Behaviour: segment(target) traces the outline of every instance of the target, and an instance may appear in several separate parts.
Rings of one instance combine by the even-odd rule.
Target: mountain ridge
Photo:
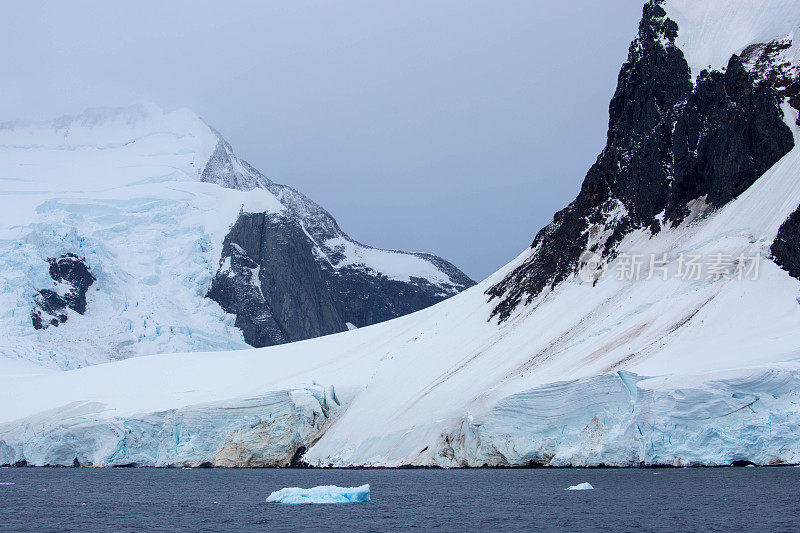
[[[436,257],[367,247],[349,238],[327,211],[291,187],[275,183],[239,157],[222,135],[185,107],[168,113],[153,104],[140,104],[124,108],[98,108],[48,121],[4,123],[0,128],[0,175],[8,208],[0,216],[0,285],[4,290],[0,310],[10,325],[10,334],[0,342],[4,355],[66,368],[162,351],[225,350],[248,347],[246,340],[260,339],[255,344],[289,341],[347,330],[346,323],[362,326],[417,310],[456,293],[474,282],[449,263]],[[311,274],[320,267],[327,273],[320,292],[302,307],[285,285],[270,305],[296,309],[286,315],[274,313],[255,291],[238,291],[235,287],[251,285],[250,270],[211,290],[233,248],[222,245],[239,218],[253,213],[278,215],[284,233],[299,242],[295,250],[310,248]],[[32,310],[34,296],[56,282],[46,274],[47,260],[68,254],[79,255],[98,280],[86,294],[88,304],[81,312],[59,311],[39,330],[23,318],[25,306]],[[237,313],[265,315],[263,326],[294,333],[289,336],[253,336]],[[322,306],[336,317],[325,325],[303,322],[301,310]],[[282,272],[271,271],[266,263],[259,284]],[[307,325],[299,330],[285,320],[299,321]],[[283,262],[282,268],[299,267],[301,263]],[[329,264],[326,258],[338,256],[341,264]],[[312,282],[296,275],[293,283]],[[359,299],[369,303],[355,310]],[[236,294],[237,303],[227,305]]]

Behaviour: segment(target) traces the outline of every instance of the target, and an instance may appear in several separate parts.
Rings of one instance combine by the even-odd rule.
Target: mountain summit
[[[3,208],[0,219],[0,311],[8,328],[0,343],[2,355],[65,369],[138,355],[176,351],[216,351],[273,345],[361,327],[416,311],[455,294],[475,283],[447,261],[435,256],[377,249],[358,243],[346,235],[329,213],[294,189],[275,183],[236,156],[229,143],[187,108],[166,113],[152,104],[126,108],[90,109],[80,114],[40,123],[13,122],[0,125],[0,178],[3,184]],[[67,260],[85,272],[86,281],[73,282],[51,266]]]

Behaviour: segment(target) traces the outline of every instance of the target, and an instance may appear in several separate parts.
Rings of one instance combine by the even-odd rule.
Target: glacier
[[[296,488],[285,488],[271,493],[266,500],[269,503],[292,504],[324,504],[353,503],[366,502],[370,501],[370,484],[366,484],[356,487],[340,487],[331,485],[314,487],[308,489]]]
[[[614,272],[627,252],[670,257],[723,254],[760,258],[758,278],[743,281],[722,276],[683,280],[672,277],[629,280],[608,274],[586,284],[574,274],[513,310],[505,321],[493,319],[487,292],[537,252],[530,248],[481,283],[433,306],[393,320],[324,337],[260,349],[182,352],[167,345],[162,352],[63,371],[20,359],[0,358],[0,463],[41,465],[284,466],[299,462],[319,467],[380,466],[567,466],[728,465],[739,461],[761,465],[800,464],[800,282],[775,262],[770,248],[784,222],[800,206],[800,130],[797,110],[784,101],[781,110],[795,146],[736,198],[712,210],[701,197],[688,206],[689,216],[656,232],[649,227],[632,229],[616,244],[617,255],[608,258],[608,272]],[[765,4],[736,0],[736,9],[696,13],[690,0],[669,0],[662,5],[679,20],[679,41],[694,68],[714,59],[698,47],[714,24],[735,28],[758,22],[750,39],[787,37],[786,4],[777,0]],[[155,184],[168,196],[211,202],[226,198],[235,212],[248,192],[204,188],[208,183]],[[112,234],[119,214],[94,200],[87,206],[74,200],[66,217],[95,217]],[[736,53],[753,41],[736,39],[712,56]],[[142,223],[169,205],[141,203]],[[198,279],[212,272],[202,262],[192,267]],[[171,271],[170,258],[152,259]],[[196,216],[177,208],[172,216]],[[344,267],[350,259],[341,258],[331,264]],[[585,238],[608,238],[602,231]],[[13,265],[24,264],[21,251]],[[622,206],[608,216],[620,217]]]

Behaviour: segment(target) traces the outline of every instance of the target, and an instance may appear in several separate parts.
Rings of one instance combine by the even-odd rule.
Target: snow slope
[[[545,464],[552,465],[729,464],[735,460],[765,464],[800,463],[800,283],[770,260],[770,247],[781,225],[800,204],[800,136],[795,109],[783,105],[784,119],[793,132],[796,146],[742,194],[723,207],[652,235],[649,229],[631,231],[620,243],[607,275],[591,286],[574,276],[514,311],[506,321],[488,320],[492,307],[484,293],[535,252],[529,249],[482,283],[434,306],[391,321],[327,337],[258,350],[149,356],[62,372],[0,378],[0,463],[90,464],[195,465],[287,465],[305,448],[304,460],[315,465],[420,465],[459,466]],[[717,255],[761,257],[758,278],[741,280],[711,276],[692,281],[673,277],[679,254]],[[625,254],[668,254],[670,277],[629,281],[613,276]],[[684,43],[704,42],[701,38],[683,35]]]
[[[664,6],[669,17],[679,25],[679,33],[676,44],[684,53],[692,73],[696,77],[704,69],[717,69],[726,66],[732,53],[740,54],[749,44],[764,43],[788,38],[793,41],[792,60],[800,59],[800,45],[793,40],[800,29],[800,3],[792,0],[666,0]]]
[[[233,319],[206,296],[219,265],[224,238],[241,211],[299,218],[313,235],[336,235],[336,243],[316,245],[317,254],[332,254],[338,246],[346,249],[343,261],[373,275],[405,280],[415,277],[429,279],[445,297],[463,288],[452,272],[424,256],[370,248],[349,239],[323,209],[289,187],[272,182],[233,154],[231,146],[192,112],[186,109],[166,113],[154,106],[141,105],[118,109],[97,109],[43,123],[0,123],[0,318],[5,326],[0,342],[0,357],[31,361],[45,366],[66,369],[144,354],[190,351],[234,350],[248,347]],[[31,324],[30,313],[36,291],[53,286],[46,259],[70,252],[84,257],[98,281],[89,289],[87,312],[83,317],[69,310],[69,319],[59,326],[36,331]]]

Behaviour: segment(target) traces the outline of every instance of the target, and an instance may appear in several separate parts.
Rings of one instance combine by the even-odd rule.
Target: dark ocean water
[[[50,469],[20,468],[0,469],[0,531],[10,531],[342,531],[518,531],[522,530],[613,531],[800,531],[800,468],[651,469],[388,470],[202,469],[100,469],[78,468]],[[288,486],[308,487],[325,484],[355,486],[370,482],[373,502],[358,504],[290,506],[264,503],[269,492]],[[592,491],[564,491],[565,487],[586,481],[597,487]]]

